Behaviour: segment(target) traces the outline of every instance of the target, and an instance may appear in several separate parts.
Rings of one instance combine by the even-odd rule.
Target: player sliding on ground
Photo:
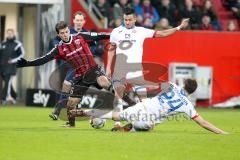
[[[170,82],[161,84],[161,90],[159,94],[152,98],[148,98],[141,102],[120,112],[97,110],[90,110],[78,111],[78,116],[90,116],[94,118],[111,119],[118,121],[126,121],[130,123],[123,127],[119,126],[113,128],[113,131],[121,131],[125,132],[132,131],[149,131],[153,129],[155,125],[161,123],[168,117],[175,114],[180,113],[184,113],[198,124],[204,128],[217,134],[226,134],[228,133],[216,127],[212,124],[202,118],[196,111],[194,107],[187,97],[189,95],[193,93],[197,88],[197,84],[196,80],[190,79],[185,79],[183,89],[175,84]]]

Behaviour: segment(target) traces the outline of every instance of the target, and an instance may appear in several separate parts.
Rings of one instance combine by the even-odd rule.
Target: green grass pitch
[[[152,160],[240,160],[240,109],[198,109],[199,113],[205,118],[220,128],[231,133],[230,135],[217,135],[209,132],[201,128],[193,122],[185,119],[171,120],[157,126],[154,131],[141,133],[116,133],[110,132],[113,123],[108,120],[106,126],[102,129],[97,130],[90,127],[88,121],[77,122],[77,128],[62,128],[58,126],[65,123],[61,120],[57,121],[53,121],[48,118],[48,115],[53,109],[41,108],[17,107],[8,106],[0,107],[0,160],[95,160],[114,160],[118,159],[141,160],[147,159]]]

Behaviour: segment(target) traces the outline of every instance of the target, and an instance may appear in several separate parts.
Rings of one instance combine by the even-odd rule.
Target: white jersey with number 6
[[[113,79],[115,79],[119,80],[123,78],[127,78],[126,79],[134,77],[138,77],[143,76],[142,71],[142,66],[143,46],[144,40],[147,38],[152,38],[154,35],[155,31],[150,29],[148,29],[141,27],[136,27],[136,26],[130,29],[127,29],[127,28],[123,26],[119,26],[113,30],[110,36],[110,42],[116,45],[116,60],[114,68],[113,77]]]
[[[154,35],[155,31],[151,29],[147,29],[143,27],[134,27],[131,29],[127,29],[127,28],[123,26],[119,26],[113,30],[110,36],[110,42],[116,44],[117,47],[116,52],[117,56],[119,54],[124,54],[127,58],[127,62],[130,63],[140,63],[142,62],[143,48],[143,44],[145,39],[148,38],[152,38]]]

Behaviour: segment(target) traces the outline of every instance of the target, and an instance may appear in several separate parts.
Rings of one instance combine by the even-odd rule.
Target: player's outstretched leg
[[[75,115],[70,112],[75,108],[75,107],[79,102],[80,104],[80,98],[70,97],[69,98],[69,99],[67,103],[67,113],[68,121],[64,127],[75,127]]]
[[[62,93],[61,91],[59,99],[58,101],[54,108],[53,112],[50,115],[49,113],[49,117],[53,119],[54,120],[58,120],[58,118],[62,109],[66,106],[67,102],[66,104],[67,101],[66,100],[68,99],[70,90],[71,88],[71,82],[70,82],[65,79],[62,86]],[[72,76],[73,78],[73,75]]]
[[[58,120],[61,110],[67,105],[67,100],[68,96],[64,97],[67,99],[61,98],[60,99],[57,104],[56,104],[52,113],[48,115],[50,116],[49,117],[53,120]]]
[[[73,109],[69,111],[72,116],[77,117],[86,117],[87,115],[85,111],[81,109],[76,108],[74,109]]]

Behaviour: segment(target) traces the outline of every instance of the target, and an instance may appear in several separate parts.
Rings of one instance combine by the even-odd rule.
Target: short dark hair
[[[83,19],[86,19],[86,15],[82,12],[80,11],[78,11],[74,13],[73,18],[74,20],[77,15],[81,15],[85,18]]]
[[[194,79],[185,79],[184,84],[185,82],[184,89],[190,94],[191,94],[196,90],[198,85],[196,80]]]
[[[62,29],[66,28],[67,26],[68,28],[68,24],[66,22],[62,21],[58,22],[55,26],[55,29],[57,33],[58,34],[59,34],[59,30]]]
[[[131,7],[126,7],[123,9],[123,13],[126,15],[129,15],[134,14],[135,16],[135,10]]]

